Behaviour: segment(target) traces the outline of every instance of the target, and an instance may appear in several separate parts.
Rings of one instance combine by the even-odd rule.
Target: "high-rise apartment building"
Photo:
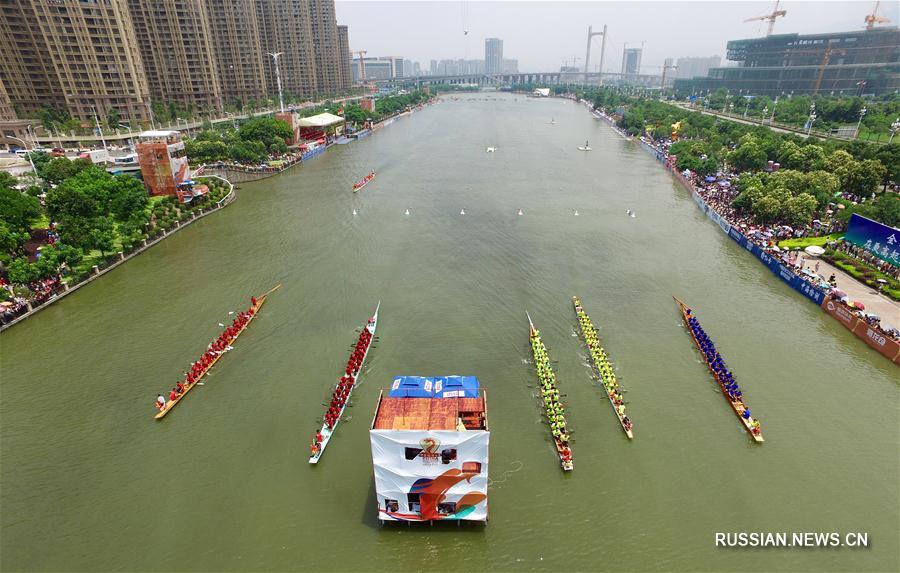
[[[353,82],[353,78],[351,68],[351,57],[349,47],[349,38],[348,27],[345,25],[338,25],[337,29],[339,49],[340,65],[340,86],[341,90],[349,90]]]
[[[674,75],[675,78],[691,78],[701,76],[706,76],[711,68],[719,67],[721,64],[721,56],[713,56],[711,57],[688,57],[678,58],[677,63],[677,68]]]
[[[32,116],[43,108],[67,109],[74,117],[84,120],[108,116],[114,110],[125,119],[148,120],[151,116],[151,101],[176,102],[191,112],[220,112],[225,104],[237,105],[276,94],[275,64],[268,53],[278,53],[283,92],[287,95],[308,96],[337,93],[350,88],[351,80],[348,27],[336,25],[334,0],[0,0],[0,79],[8,97],[9,105],[20,117]],[[404,65],[398,59],[391,66]]]
[[[262,48],[267,54],[280,53],[279,64],[282,88],[285,93],[300,96],[312,96],[318,92],[315,51],[313,44],[309,0],[257,0],[257,16]],[[272,57],[267,55],[266,69],[266,81],[271,93],[277,89],[275,64]]]
[[[498,38],[487,38],[485,41],[485,74],[497,74],[502,73],[503,67],[503,40]]]
[[[204,0],[127,0],[142,58],[151,96],[156,101],[176,102],[190,111],[211,113],[223,111],[217,69],[214,62],[211,40],[212,36]]]
[[[627,76],[634,76],[640,73],[642,53],[642,48],[625,48],[623,52],[623,58],[622,62],[621,73]]]
[[[64,100],[61,87],[56,77],[39,28],[36,23],[34,10],[30,3],[13,0],[0,0],[0,38],[4,38],[0,45],[0,81],[4,86],[11,106],[21,114],[29,115],[44,107],[51,108],[64,107]]]
[[[211,47],[223,103],[238,106],[252,100],[264,99],[270,90],[266,84],[266,69],[268,56],[262,51],[255,3],[245,0],[205,0]]]
[[[0,45],[0,78],[4,83],[11,102],[22,113],[33,113],[43,107],[64,107],[75,117],[85,119],[92,118],[95,112],[102,117],[115,109],[125,118],[143,120],[149,118],[149,90],[127,0],[106,0],[102,2],[86,2],[75,0],[6,0],[0,3],[0,26],[4,40]]]
[[[340,46],[336,21],[334,0],[309,0],[309,7],[313,46],[314,44],[317,85],[319,93],[336,93],[341,90],[340,69]]]

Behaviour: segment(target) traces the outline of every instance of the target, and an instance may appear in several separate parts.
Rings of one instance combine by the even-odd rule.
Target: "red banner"
[[[852,309],[842,302],[826,297],[822,304],[822,308],[830,315],[870,346],[895,363],[900,365],[900,343],[885,334],[879,329],[870,325],[864,320],[857,316]]]

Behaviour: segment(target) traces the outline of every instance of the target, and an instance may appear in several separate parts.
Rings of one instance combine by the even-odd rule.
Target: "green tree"
[[[887,170],[878,160],[867,159],[862,161],[854,162],[850,168],[844,184],[844,190],[859,196],[865,196],[875,191],[882,181]]]
[[[802,162],[799,168],[804,171],[809,171],[820,170],[824,168],[826,158],[824,150],[819,145],[809,144],[804,146],[799,150],[802,157]]]
[[[40,271],[36,265],[29,263],[25,257],[20,257],[13,260],[8,267],[8,277],[11,282],[17,284],[27,284],[40,279]]]
[[[875,204],[875,219],[883,224],[895,227],[900,226],[900,197],[896,194],[889,194],[881,197]]]
[[[803,169],[804,165],[804,160],[802,150],[797,144],[789,140],[785,140],[778,149],[777,159],[783,169]]]
[[[113,251],[116,238],[115,227],[112,219],[108,217],[97,217],[91,221],[92,225],[90,232],[90,247],[98,250],[104,255]]]
[[[836,150],[827,157],[825,161],[825,170],[837,176],[841,184],[842,189],[846,188],[849,177],[855,161],[852,155],[846,151],[842,150]]]
[[[766,195],[754,202],[753,209],[754,214],[758,220],[764,223],[774,222],[781,214],[783,206],[781,202],[775,197],[771,195]]]
[[[44,165],[43,169],[39,170],[40,176],[46,181],[51,184],[57,185],[61,183],[65,180],[92,166],[92,162],[88,159],[80,159],[72,160],[62,157],[54,158]]]
[[[805,191],[816,198],[819,206],[823,207],[829,203],[833,199],[840,188],[840,181],[835,175],[823,170],[808,172],[805,177],[806,180]]]
[[[286,149],[285,141],[293,137],[293,132],[287,122],[277,119],[269,117],[257,117],[249,120],[240,126],[238,133],[241,140],[245,142],[258,142],[262,143],[266,150],[273,151]]]
[[[788,199],[784,205],[783,212],[783,217],[790,223],[794,225],[803,225],[810,222],[818,206],[816,198],[809,194],[804,192]]]
[[[27,234],[29,231],[32,223],[40,217],[42,212],[39,200],[13,188],[0,184],[0,221],[5,223],[11,233]]]
[[[108,112],[106,118],[107,124],[110,128],[114,129],[120,124],[121,120],[121,112],[116,108],[111,108]]]
[[[767,155],[755,140],[751,139],[742,143],[728,155],[728,163],[739,171],[760,170],[766,166],[767,162]]]
[[[788,190],[793,196],[803,191],[807,185],[807,178],[802,172],[790,169],[783,169],[770,174],[766,183],[766,187],[771,189],[780,188]]]

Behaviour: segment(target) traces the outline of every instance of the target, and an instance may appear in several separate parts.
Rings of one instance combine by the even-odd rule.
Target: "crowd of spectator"
[[[844,230],[836,219],[825,222],[815,220],[801,228],[780,224],[765,225],[754,221],[751,216],[735,208],[733,203],[739,192],[734,184],[738,175],[733,172],[720,172],[714,177],[703,177],[688,170],[679,173],[667,151],[672,141],[658,141],[646,134],[640,137],[640,142],[656,155],[657,159],[665,164],[713,210],[727,223],[738,230],[751,242],[785,264],[791,271],[810,285],[845,306],[847,310],[889,338],[900,342],[900,331],[893,326],[881,324],[881,317],[868,313],[854,305],[845,294],[839,291],[835,274],[831,274],[828,279],[819,274],[819,263],[806,268],[807,257],[801,254],[799,248],[792,250],[779,248],[776,243],[784,239],[821,236]],[[843,241],[828,245],[862,260],[892,276],[900,276],[900,269],[877,259],[866,251]],[[613,122],[612,118],[604,115],[604,119]]]

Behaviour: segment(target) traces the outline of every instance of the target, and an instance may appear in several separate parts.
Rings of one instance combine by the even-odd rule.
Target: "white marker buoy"
[[[465,215],[466,213],[464,209],[465,208],[461,209],[460,214],[461,215]]]
[[[518,209],[517,215],[521,216],[522,214],[523,216],[523,212],[522,209]]]
[[[357,210],[355,209],[352,210],[352,215],[354,215],[354,216],[358,214]]]
[[[410,210],[407,208],[405,211],[405,215],[410,215]]]
[[[576,208],[574,211],[574,216],[579,216],[578,210]]]
[[[636,216],[637,215],[633,212],[631,212],[630,216],[631,218],[635,218]]]

